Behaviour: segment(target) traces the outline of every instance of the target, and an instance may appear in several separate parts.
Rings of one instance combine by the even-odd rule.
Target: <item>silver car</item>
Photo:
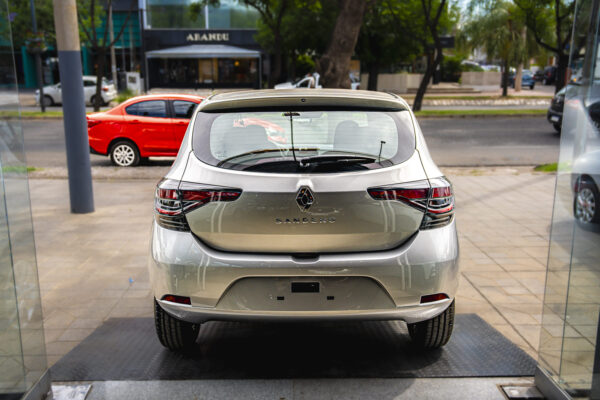
[[[437,348],[447,343],[453,330],[454,298],[458,283],[458,247],[452,186],[431,159],[418,124],[407,103],[396,95],[363,91],[294,89],[237,92],[213,95],[205,100],[194,114],[174,165],[157,187],[151,249],[150,272],[155,301],[156,330],[161,343],[174,351],[194,344],[201,323],[213,320],[401,320],[407,322],[411,338],[422,348]]]

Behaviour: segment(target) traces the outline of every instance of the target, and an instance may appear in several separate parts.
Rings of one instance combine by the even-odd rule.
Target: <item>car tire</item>
[[[553,126],[557,133],[561,133],[561,124],[557,123],[553,123]]]
[[[140,156],[139,151],[136,145],[129,141],[123,140],[115,143],[111,148],[110,153],[110,157],[111,161],[115,166],[124,167],[130,167],[138,165],[140,161]]]
[[[600,213],[597,208],[600,197],[598,190],[594,182],[589,180],[581,180],[578,186],[578,190],[575,194],[574,204],[573,206],[575,219],[580,223],[584,224],[593,223],[600,223]]]
[[[43,104],[45,107],[52,106],[55,104],[53,99],[52,97],[48,95],[44,95],[43,98]]]
[[[548,85],[548,81],[545,77],[542,82],[543,82],[543,85]]]
[[[453,330],[455,310],[455,303],[453,300],[449,307],[439,315],[431,319],[413,324],[408,324],[408,328],[411,339],[418,347],[425,349],[435,349],[444,346],[449,340]]]
[[[534,90],[535,88],[535,84],[532,84],[530,87],[531,90]]]
[[[156,333],[161,344],[165,347],[173,351],[183,350],[194,345],[198,336],[200,324],[195,324],[179,320],[166,313],[155,299],[154,304],[154,313]]]

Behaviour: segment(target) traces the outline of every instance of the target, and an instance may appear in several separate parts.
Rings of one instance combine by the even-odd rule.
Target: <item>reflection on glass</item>
[[[0,51],[3,55],[0,59],[0,268],[0,398],[4,394],[27,392],[42,376],[46,370],[46,362],[43,325],[30,206],[26,164],[24,155],[22,130],[19,115],[19,106],[10,27],[11,14],[6,0],[0,0]]]
[[[165,28],[216,29],[256,29],[259,18],[258,12],[254,9],[241,4],[235,0],[221,0],[218,6],[210,6],[205,8],[201,1],[193,0],[147,0],[147,10],[148,28],[152,28],[156,29]],[[208,28],[206,25],[206,15],[205,13],[208,8]]]
[[[594,7],[594,0],[577,1],[576,17],[570,64],[571,70],[571,80],[566,90],[565,99],[560,153],[555,198],[539,354],[540,364],[562,388],[575,397],[590,398],[591,394],[600,305],[600,114],[600,83],[595,72],[599,70],[599,63],[595,56],[598,52],[598,9]]]

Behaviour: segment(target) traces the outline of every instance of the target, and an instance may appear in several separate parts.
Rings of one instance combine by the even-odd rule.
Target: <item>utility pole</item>
[[[73,213],[89,213],[94,211],[94,205],[86,115],[83,87],[82,69],[76,0],[53,0],[55,30],[59,61],[59,69],[62,92],[63,121],[64,125],[71,211]]]
[[[41,111],[45,112],[44,96],[43,87],[43,78],[41,60],[41,48],[36,47],[34,53],[35,62],[36,68],[36,78],[38,86]],[[30,0],[31,17],[32,25],[32,31],[37,41],[37,25],[35,13],[35,9],[34,0]]]
[[[114,46],[113,44],[110,48],[111,67],[112,79],[115,86],[118,86],[118,81],[116,65],[116,58]],[[113,13],[112,15],[112,1],[109,1],[108,16],[109,42],[112,43],[114,42]]]

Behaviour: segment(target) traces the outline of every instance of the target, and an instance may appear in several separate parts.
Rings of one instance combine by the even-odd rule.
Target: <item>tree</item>
[[[508,79],[510,66],[522,63],[527,57],[527,48],[523,32],[526,25],[522,15],[514,4],[501,0],[484,4],[477,14],[473,15],[465,25],[463,31],[467,42],[472,49],[481,48],[485,51],[489,59],[499,59],[502,63],[502,95],[507,96]]]
[[[29,35],[32,29],[30,13],[30,6],[29,1],[23,0],[9,2],[10,12],[13,14],[14,18],[11,24],[12,26],[13,42],[16,49],[25,45]],[[36,0],[35,10],[38,32],[42,33],[47,44],[55,47],[54,21],[52,0]]]
[[[418,42],[412,39],[416,36],[409,32],[408,23],[402,18],[394,18],[390,10],[390,3],[394,3],[391,8],[397,8],[405,3],[401,0],[386,0],[377,2],[367,9],[360,32],[356,50],[358,56],[368,73],[368,79],[367,90],[377,90],[378,77],[380,69],[385,66],[389,66],[407,59],[421,51]],[[403,46],[397,46],[400,42]]]
[[[106,10],[112,7],[112,0],[107,0],[105,9],[94,0],[78,0],[78,17],[80,30],[96,56],[95,71],[97,79],[96,84],[96,91],[93,100],[93,105],[94,111],[99,111],[102,104],[102,99],[101,94],[106,56],[110,49],[120,38],[129,22],[132,12],[135,7],[136,1],[131,0],[131,7],[120,30],[110,43],[107,39],[109,30]],[[104,25],[104,32],[102,37],[98,37],[97,28]]]
[[[293,0],[241,0],[244,4],[257,10],[261,16],[261,22],[270,32],[273,38],[272,43],[273,56],[274,60],[274,65],[271,71],[269,82],[270,87],[277,83],[281,75],[283,56],[283,46],[282,23],[284,17],[293,5]]]
[[[571,39],[574,12],[576,0],[514,0],[514,3],[524,12],[527,27],[539,45],[555,54],[557,59],[556,86],[556,93],[565,86],[569,58],[568,45]]]
[[[349,69],[350,61],[355,49],[367,4],[366,0],[340,0],[340,11],[337,17],[336,21],[329,45],[322,57],[318,61],[318,70],[320,70],[324,87],[337,88],[350,88]]]

